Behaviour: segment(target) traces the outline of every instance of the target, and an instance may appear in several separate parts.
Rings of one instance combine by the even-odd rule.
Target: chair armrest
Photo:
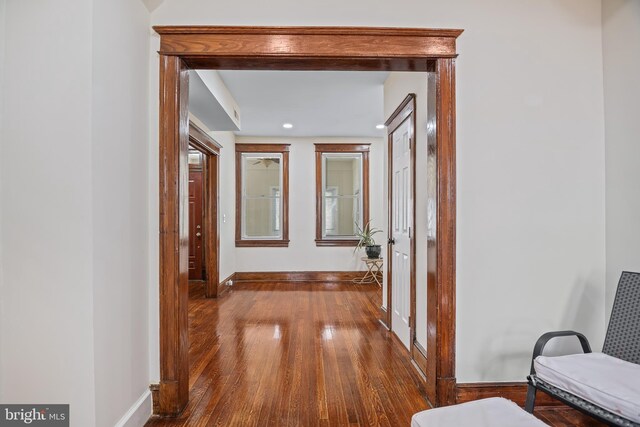
[[[581,345],[582,349],[584,353],[591,353],[592,351],[589,343],[587,339],[583,334],[573,331],[555,331],[551,332],[548,332],[542,335],[537,341],[534,347],[532,360],[531,365],[530,373],[531,375],[535,374],[534,365],[534,361],[537,357],[541,355],[546,345],[551,339],[559,337],[572,336],[577,337]]]

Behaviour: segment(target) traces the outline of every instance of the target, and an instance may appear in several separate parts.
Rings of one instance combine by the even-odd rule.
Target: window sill
[[[236,240],[235,247],[289,247],[289,240]]]

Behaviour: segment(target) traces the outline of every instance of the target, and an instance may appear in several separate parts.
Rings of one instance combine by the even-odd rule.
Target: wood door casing
[[[427,285],[427,351],[428,355],[426,388],[428,400],[435,406],[453,404],[456,400],[455,355],[456,267],[456,131],[455,85],[456,39],[464,30],[354,27],[235,27],[205,26],[154,27],[160,36],[159,66],[159,220],[160,250],[159,275],[160,383],[153,390],[155,414],[174,417],[184,409],[188,400],[188,327],[187,298],[188,259],[187,198],[183,197],[188,183],[186,164],[189,135],[188,108],[188,68],[263,69],[361,70],[378,71],[428,71],[434,73],[436,92],[434,123],[437,164],[437,224],[435,280]]]
[[[205,282],[205,293],[207,297],[213,298],[217,297],[219,282],[219,266],[220,262],[219,249],[220,222],[218,216],[219,188],[219,158],[221,145],[207,133],[192,122],[189,122],[189,148],[200,153],[203,172],[203,206],[202,210],[203,220],[202,228],[203,232],[202,246],[203,250],[203,278]]]
[[[388,131],[388,214],[389,238],[394,237],[394,193],[393,166],[396,148],[394,144],[394,137],[396,132],[404,129],[407,134],[409,145],[404,163],[409,165],[409,192],[405,195],[411,201],[406,221],[411,226],[410,237],[407,229],[404,238],[409,240],[409,289],[409,308],[410,312],[409,329],[409,355],[422,374],[426,374],[426,354],[417,343],[416,334],[416,239],[416,227],[421,226],[416,221],[416,149],[417,145],[416,136],[416,95],[412,93],[407,95],[385,123]],[[387,285],[387,306],[386,315],[383,319],[389,329],[393,330],[393,322],[394,286],[393,278],[397,276],[394,272],[393,246],[390,241],[387,248],[388,258]]]
[[[415,318],[415,281],[413,277],[414,251],[412,231],[414,219],[414,203],[413,190],[414,184],[412,159],[413,133],[414,129],[411,117],[407,117],[399,126],[390,131],[390,140],[392,148],[389,154],[389,160],[391,164],[391,187],[389,191],[391,198],[391,227],[389,231],[391,242],[389,246],[389,263],[391,274],[391,281],[388,285],[392,291],[392,298],[390,302],[391,312],[391,329],[407,349],[411,349],[415,332],[413,322]]]
[[[204,235],[205,231],[203,225],[203,172],[202,168],[190,166],[189,175],[189,280],[203,280],[204,259],[203,254],[203,249]]]

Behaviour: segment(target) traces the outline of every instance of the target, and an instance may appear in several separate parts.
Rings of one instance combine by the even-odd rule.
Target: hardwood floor
[[[305,426],[368,425],[409,426],[412,413],[428,408],[420,381],[399,345],[395,342],[377,320],[380,288],[375,285],[359,285],[348,282],[335,283],[271,282],[245,282],[234,285],[217,299],[205,299],[199,287],[194,287],[189,309],[190,349],[190,402],[178,419],[152,419],[147,426],[219,425],[224,426]]]
[[[334,283],[280,282],[240,282],[223,292],[218,299],[206,299],[202,284],[190,284],[189,319],[190,401],[184,412],[175,419],[151,418],[147,427],[217,426],[409,426],[411,414],[428,408],[421,381],[408,360],[404,349],[377,321],[381,289],[374,285],[359,285],[348,282]],[[599,424],[583,423],[574,411],[544,409],[535,413],[542,420],[554,426],[570,426],[591,427]]]
[[[592,418],[585,415],[580,412],[569,407],[559,407],[557,408],[543,408],[535,409],[534,414],[545,423],[555,427],[606,427],[606,425],[597,421]]]

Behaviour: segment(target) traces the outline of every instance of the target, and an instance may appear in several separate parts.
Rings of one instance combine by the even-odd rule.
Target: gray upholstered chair
[[[525,410],[533,414],[536,392],[540,390],[565,403],[611,426],[632,427],[640,427],[640,273],[623,272],[618,285],[602,353],[592,353],[589,342],[585,336],[573,331],[550,332],[541,336],[534,348]],[[542,355],[543,349],[549,340],[562,336],[574,336],[578,338],[584,353],[557,357],[547,357]]]

